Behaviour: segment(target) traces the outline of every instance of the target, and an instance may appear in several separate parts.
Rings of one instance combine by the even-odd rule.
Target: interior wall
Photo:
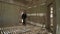
[[[0,4],[0,27],[1,25],[2,20],[1,13],[1,2]]]
[[[57,20],[57,30],[56,34],[60,34],[60,0],[56,0],[56,8]]]
[[[0,21],[1,21],[0,23],[1,23],[1,26],[4,26],[5,27],[6,26],[16,25],[17,24],[18,26],[19,22],[18,21],[19,21],[18,17],[19,17],[19,11],[21,7],[14,4],[13,4],[12,3],[10,4],[10,3],[6,3],[6,2],[0,2],[0,6],[1,8],[0,8],[1,9],[0,12],[1,12],[1,20]],[[27,9],[28,10],[27,13],[46,13],[46,6],[45,5],[40,5],[36,7],[32,7],[33,8]],[[31,17],[30,15],[28,19],[29,19],[29,21],[38,22],[41,23],[42,20],[46,18],[42,17],[41,18],[39,16],[34,17],[34,16]],[[44,18],[41,20],[41,18]],[[23,7],[24,9],[25,7]],[[27,8],[27,7],[26,7]],[[40,20],[41,20],[41,21]]]
[[[26,13],[31,14],[35,14],[33,13],[38,14],[43,13],[44,14],[45,13],[46,15],[46,6],[42,5],[42,6],[33,7],[27,10],[30,11]],[[40,23],[45,20],[42,19],[45,19],[45,15],[44,17],[39,16],[35,15],[37,16],[30,16],[28,17],[29,21],[32,21],[38,23]]]
[[[20,7],[15,5],[2,2],[0,2],[0,8],[1,6],[0,10],[1,14],[0,12],[1,16],[0,21],[2,27],[5,26],[3,27],[7,26],[10,26],[16,24],[18,24],[18,19],[19,9]],[[2,22],[1,23],[1,21],[2,21]]]

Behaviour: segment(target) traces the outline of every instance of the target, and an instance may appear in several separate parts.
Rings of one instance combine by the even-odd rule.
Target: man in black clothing
[[[22,17],[23,21],[23,25],[26,25],[26,20],[27,16],[26,12],[23,12]]]

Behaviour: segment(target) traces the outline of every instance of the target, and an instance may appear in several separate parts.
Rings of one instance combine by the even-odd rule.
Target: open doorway
[[[54,33],[52,34],[56,34],[56,13],[55,2],[50,3],[47,7],[47,27],[45,27],[49,30],[47,31]]]

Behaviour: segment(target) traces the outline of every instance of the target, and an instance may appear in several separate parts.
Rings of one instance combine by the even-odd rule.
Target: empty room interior
[[[60,34],[60,0],[0,0],[0,34]]]

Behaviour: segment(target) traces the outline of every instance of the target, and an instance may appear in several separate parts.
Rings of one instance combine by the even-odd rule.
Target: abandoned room
[[[0,34],[60,34],[60,20],[59,22],[60,18],[60,3],[59,5],[60,1],[60,0],[0,0]]]

